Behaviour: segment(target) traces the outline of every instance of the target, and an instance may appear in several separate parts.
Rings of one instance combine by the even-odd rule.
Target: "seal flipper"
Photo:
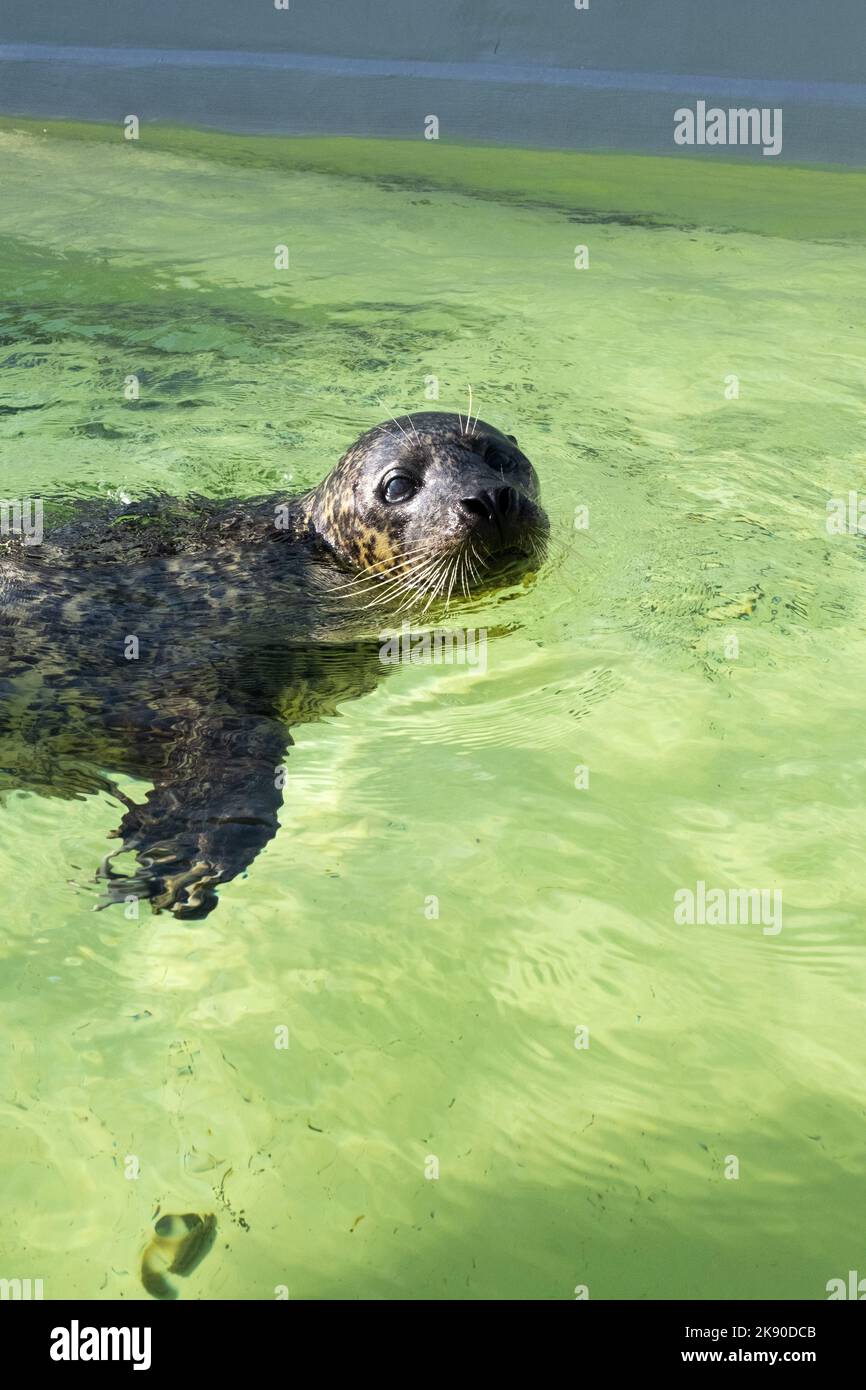
[[[278,830],[277,814],[282,800],[282,760],[292,741],[286,726],[274,718],[230,711],[221,706],[175,724],[169,753],[154,776],[154,787],[143,803],[131,806],[115,833],[124,843],[118,853],[135,852],[141,869],[130,875],[116,874],[105,861],[98,876],[107,883],[107,897],[100,908],[133,896],[149,899],[154,912],[169,908],[178,918],[201,919],[217,906],[216,885],[230,881],[245,870]]]

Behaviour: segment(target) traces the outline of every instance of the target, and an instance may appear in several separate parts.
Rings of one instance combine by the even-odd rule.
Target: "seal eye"
[[[405,474],[393,474],[384,484],[382,488],[382,494],[385,501],[389,503],[405,502],[414,495],[417,490],[417,485],[414,479]]]

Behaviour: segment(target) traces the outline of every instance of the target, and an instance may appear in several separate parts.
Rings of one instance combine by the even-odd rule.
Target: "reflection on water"
[[[79,800],[7,789],[1,812],[3,1065],[4,1277],[43,1277],[46,1297],[141,1298],[140,1257],[162,1212],[215,1214],[216,1246],[179,1285],[181,1298],[339,1297],[568,1298],[584,1283],[593,1297],[815,1297],[862,1258],[856,1226],[864,1094],[862,1046],[862,688],[866,668],[862,537],[827,534],[826,503],[857,488],[862,472],[863,251],[853,243],[609,224],[575,227],[558,212],[338,178],[5,133],[1,137],[3,496],[110,497],[160,490],[248,496],[317,482],[351,438],[392,410],[431,408],[424,385],[436,376],[443,409],[464,409],[469,382],[482,415],[517,437],[539,471],[554,530],[549,564],[537,585],[471,607],[463,622],[490,632],[486,671],[401,664],[365,696],[296,731],[278,835],[204,923],[94,912],[93,866],[119,813],[103,774],[140,799],[134,769],[99,765],[68,737]],[[770,937],[757,925],[676,925],[673,894],[698,884],[783,890],[783,931]],[[574,241],[590,243],[590,270],[574,270]],[[273,247],[290,245],[290,272],[274,272]]]

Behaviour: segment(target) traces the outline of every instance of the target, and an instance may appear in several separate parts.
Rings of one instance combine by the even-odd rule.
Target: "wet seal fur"
[[[544,553],[548,526],[534,469],[511,436],[464,416],[431,411],[389,421],[362,435],[316,488],[295,498],[270,497],[227,501],[157,496],[126,505],[101,501],[76,504],[71,518],[47,531],[41,547],[8,540],[0,549],[0,786],[74,798],[105,791],[127,807],[116,835],[123,845],[100,869],[109,902],[123,902],[135,917],[139,898],[186,918],[202,918],[217,905],[216,887],[244,872],[277,831],[291,726],[333,715],[341,703],[373,689],[385,672],[373,633],[393,613],[419,614],[458,595],[501,584],[537,567]],[[152,782],[143,804],[123,795],[105,768]],[[120,873],[110,861],[130,851],[138,864]]]

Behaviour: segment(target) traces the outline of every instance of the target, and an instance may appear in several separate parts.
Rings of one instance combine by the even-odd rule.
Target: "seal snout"
[[[479,517],[500,529],[518,509],[518,494],[514,488],[507,486],[479,490],[474,496],[459,498],[459,506],[470,518]]]
[[[471,495],[458,498],[458,507],[470,530],[483,539],[489,552],[507,549],[518,549],[522,530],[522,510],[520,493],[515,488],[505,485],[479,489]]]

